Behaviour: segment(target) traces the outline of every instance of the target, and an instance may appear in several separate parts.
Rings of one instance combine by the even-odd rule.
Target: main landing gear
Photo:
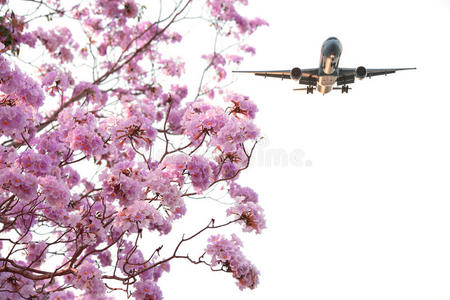
[[[347,85],[343,85],[341,88],[341,93],[348,93],[349,89],[349,86]]]
[[[314,86],[310,86],[312,85],[309,86],[306,88],[307,94],[311,94],[309,93],[313,94],[314,88]]]

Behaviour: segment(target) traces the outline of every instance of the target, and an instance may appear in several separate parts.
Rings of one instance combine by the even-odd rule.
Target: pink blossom
[[[111,252],[107,250],[108,251],[105,251],[101,252],[98,256],[100,262],[104,267],[109,266],[112,264]]]
[[[73,41],[71,31],[66,27],[60,27],[50,30],[45,30],[41,27],[38,27],[35,34],[37,38],[45,47],[54,58],[59,59],[61,63],[71,62],[73,59],[73,55],[70,49],[72,47],[78,47],[78,44]]]
[[[162,65],[162,70],[165,75],[175,77],[173,76],[180,77],[185,71],[185,66],[184,62],[177,62],[171,59],[166,59],[158,61]]]
[[[240,218],[238,222],[244,225],[243,231],[248,232],[255,230],[257,234],[262,232],[260,231],[266,227],[265,222],[263,209],[256,203],[252,202],[248,202],[246,203],[238,203],[234,206],[227,209],[227,216],[234,215]]]
[[[0,169],[5,168],[11,167],[15,162],[18,157],[18,155],[16,149],[13,147],[5,147],[1,145],[0,146]]]
[[[131,168],[132,165],[128,163],[124,163],[115,165],[108,173],[106,170],[100,175],[100,179],[103,183],[103,189],[102,194],[105,199],[109,201],[113,201],[118,198],[121,204],[122,205],[130,205],[134,202],[140,199],[144,198],[143,187],[144,189],[144,182],[136,178],[133,178]]]
[[[68,203],[70,199],[70,192],[66,184],[61,180],[53,176],[47,176],[39,177],[39,183],[41,187],[42,193],[45,198],[47,203],[52,207],[61,208],[65,207]]]
[[[22,108],[18,106],[0,106],[0,133],[6,136],[20,136],[20,133],[25,130],[27,123],[26,119],[26,115]]]
[[[190,104],[184,115],[183,119],[181,123],[185,132],[190,138],[194,145],[198,144],[200,141],[200,137],[203,132],[207,131],[212,134],[217,134],[226,123],[228,118],[225,112],[222,108],[211,105],[203,101],[198,100]]]
[[[42,264],[45,260],[47,253],[48,250],[47,243],[43,241],[39,241],[41,242],[30,242],[28,243],[26,248],[27,252],[27,256],[26,258],[28,263],[33,266],[38,266]]]
[[[248,96],[244,96],[236,93],[230,93],[225,97],[225,101],[228,101],[233,103],[233,107],[230,108],[230,113],[231,113],[238,118],[241,116],[247,117],[253,119],[255,118],[256,113],[258,109],[255,103],[250,100]]]
[[[171,39],[172,43],[180,42],[182,39],[182,38],[181,34],[177,33],[178,32],[173,32],[171,35]]]
[[[73,90],[72,97],[74,97],[78,96],[83,93],[86,93],[86,100],[90,101],[94,103],[105,104],[105,103],[107,99],[107,95],[101,91],[100,90],[97,85],[87,82],[82,81],[75,86]]]
[[[148,229],[158,228],[164,224],[164,221],[161,215],[152,205],[145,201],[136,201],[131,205],[122,209],[118,216],[115,220],[114,225],[122,230],[127,231],[134,233],[138,231],[138,228],[150,228]]]
[[[14,273],[4,272],[0,272],[0,285],[2,288],[0,292],[0,297],[3,299],[17,299],[17,296],[20,292],[21,298],[31,298],[37,296],[37,293],[33,286],[33,281],[22,276]],[[25,262],[22,261],[17,264],[20,265],[25,265]]]
[[[256,50],[255,48],[248,45],[244,45],[246,44],[239,46],[240,49],[247,53],[251,53],[249,54],[254,55],[256,54]]]
[[[120,1],[116,0],[97,0],[97,6],[101,9],[103,14],[110,17],[115,17],[119,15],[120,14],[119,5]]]
[[[75,297],[72,291],[64,290],[66,291],[58,291],[50,294],[49,296],[49,300],[73,300]]]
[[[133,18],[137,16],[138,10],[138,8],[134,0],[126,0],[124,4],[124,15],[129,18]]]
[[[104,143],[100,136],[93,130],[89,129],[87,126],[79,125],[74,128],[70,131],[66,139],[70,143],[70,147],[74,150],[81,150],[86,156],[97,155],[102,155],[105,151]]]
[[[30,200],[37,197],[37,186],[38,188],[36,177],[29,174],[22,175],[19,170],[15,168],[5,168],[0,170],[0,190],[2,189],[10,192],[16,195],[20,199],[26,200]]]
[[[132,294],[135,299],[138,300],[145,300],[149,299],[156,300],[161,300],[163,299],[161,290],[160,289],[154,282],[148,280],[146,281],[140,281],[135,284],[135,290]]]
[[[208,160],[201,156],[194,155],[191,158],[187,166],[188,172],[189,172],[193,187],[198,191],[206,190],[211,182],[211,178],[212,174],[210,166]]]
[[[245,203],[250,202],[257,203],[258,201],[258,196],[251,188],[247,187],[242,187],[234,181],[230,186],[229,193],[232,198],[241,203]]]
[[[54,71],[50,71],[50,72],[46,74],[44,78],[42,80],[42,85],[45,86],[49,86],[53,84],[56,78],[57,73]]]
[[[167,156],[162,163],[163,168],[170,173],[175,176],[181,175],[183,171],[187,168],[187,163],[189,159],[189,156],[185,154],[180,153],[175,155]]]
[[[44,99],[44,95],[37,82],[29,77],[29,76],[23,73],[18,68],[12,69],[9,62],[0,54],[0,90],[11,97],[9,98],[15,99],[25,105],[29,105],[35,108],[40,107],[43,103]]]
[[[49,64],[45,64],[41,67],[42,71],[42,80],[41,78],[42,85],[49,94],[49,95],[54,96],[58,93],[61,94],[69,88],[69,86],[73,85],[74,81],[71,74],[58,68],[57,66]]]
[[[239,120],[235,118],[230,118],[227,123],[223,126],[214,138],[213,143],[220,146],[225,151],[232,151],[236,150],[239,146],[241,144],[248,140],[256,139],[259,133],[258,128],[249,119],[245,119]]]
[[[71,167],[69,166],[67,166],[63,168],[61,174],[61,178],[63,178],[67,184],[67,185],[70,189],[79,184],[80,182],[80,176],[78,172]]]
[[[55,130],[50,132],[41,134],[35,141],[36,143],[36,148],[40,153],[48,155],[51,159],[55,159],[63,154],[67,153],[63,131],[59,130]]]
[[[74,285],[77,288],[82,290],[89,295],[104,295],[106,288],[101,278],[102,273],[93,263],[86,259],[77,269],[75,276],[68,276],[67,281]]]
[[[232,234],[231,240],[225,238],[224,236],[220,235],[211,236],[208,240],[209,243],[205,250],[207,254],[211,256],[211,265],[214,266],[220,265],[225,271],[232,272],[233,277],[237,279],[237,284],[240,289],[248,288],[253,289],[256,287],[259,282],[259,272],[243,255],[240,249],[242,243],[236,235]]]
[[[58,162],[56,160],[52,160],[49,156],[37,153],[31,150],[26,150],[20,154],[19,162],[24,170],[37,176],[50,175],[57,166]]]
[[[223,80],[226,76],[226,71],[223,67],[226,63],[226,61],[224,57],[219,53],[212,53],[214,54],[206,55],[202,55],[202,58],[208,60],[210,67],[211,65],[216,72],[218,82],[219,81]]]
[[[238,65],[243,61],[243,57],[242,56],[234,55],[228,55],[226,56],[228,60],[228,61],[234,63]]]

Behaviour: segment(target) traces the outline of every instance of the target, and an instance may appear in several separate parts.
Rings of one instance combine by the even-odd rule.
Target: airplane
[[[307,94],[313,94],[314,86],[319,93],[324,95],[334,90],[341,90],[342,93],[348,93],[349,89],[348,84],[354,83],[356,78],[361,80],[367,77],[370,78],[374,76],[391,74],[403,70],[411,70],[415,68],[366,69],[363,65],[356,68],[339,68],[338,65],[343,50],[341,42],[335,37],[330,37],[324,41],[321,49],[320,64],[318,68],[302,69],[295,67],[290,70],[266,71],[232,71],[236,73],[252,73],[257,76],[271,77],[285,79],[291,79],[298,82],[303,85],[307,85],[307,88],[298,88],[293,90],[302,91],[306,90]],[[337,87],[333,87],[336,82]]]

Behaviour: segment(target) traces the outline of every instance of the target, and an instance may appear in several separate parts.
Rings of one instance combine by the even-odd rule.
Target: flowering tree
[[[243,231],[259,233],[265,226],[263,211],[253,190],[236,182],[241,172],[248,167],[259,134],[253,122],[257,108],[247,97],[228,91],[230,80],[227,71],[230,65],[241,63],[245,54],[254,54],[254,48],[244,44],[244,39],[266,22],[258,18],[250,19],[238,13],[248,0],[208,0],[146,1],[144,5],[131,0],[60,1],[56,0],[0,0],[0,299],[104,299],[109,291],[140,299],[162,299],[162,292],[157,283],[163,272],[168,272],[171,261],[186,260],[213,270],[231,273],[240,289],[253,288],[258,284],[258,270],[241,252],[242,243],[234,233],[230,238],[215,232],[196,258],[189,256],[181,246],[205,233],[236,223],[242,226]],[[182,223],[192,197],[205,197],[216,187],[222,188],[233,201],[217,223],[214,219],[205,219],[206,226],[183,236],[173,236],[178,242],[173,249],[163,249],[157,239],[145,240],[150,234],[170,235],[172,227]],[[196,55],[203,63],[203,73],[185,68],[187,58],[173,57],[184,53],[182,46],[190,43],[183,38],[192,22],[213,33],[211,44],[203,40]],[[198,75],[195,86],[185,82]]]

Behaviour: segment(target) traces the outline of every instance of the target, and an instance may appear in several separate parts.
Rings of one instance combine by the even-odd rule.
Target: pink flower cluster
[[[155,139],[157,134],[156,130],[153,126],[153,119],[147,117],[154,115],[153,113],[147,114],[145,111],[128,111],[129,114],[134,114],[124,118],[118,118],[111,122],[115,125],[110,125],[113,142],[117,149],[123,149],[126,144],[137,149],[143,147],[147,150]]]
[[[138,12],[138,8],[134,0],[118,1],[120,0],[97,0],[97,4],[101,9],[103,14],[109,17],[115,18],[116,17],[123,16],[127,18],[132,18],[136,17]]]
[[[8,95],[9,99],[17,101],[17,105],[31,106],[36,109],[42,106],[45,97],[43,92],[38,83],[27,75],[25,74],[16,67],[13,70],[10,63],[5,59],[3,55],[0,55],[0,91]],[[6,105],[7,102],[4,98],[0,103],[0,107]],[[22,109],[26,109],[23,106]]]
[[[34,119],[36,118],[37,110],[43,103],[44,99],[44,94],[38,83],[22,72],[17,67],[12,69],[10,63],[0,53],[0,93],[0,121],[0,134],[20,140],[23,140],[22,136],[29,138],[34,135],[35,131],[34,124]]]
[[[86,100],[93,103],[97,103],[103,105],[106,103],[107,99],[107,94],[102,92],[97,85],[88,82],[82,81],[81,80],[74,88],[72,93],[72,97],[75,97],[81,95],[82,93],[86,93]]]
[[[239,30],[240,34],[248,33],[249,34],[253,33],[258,27],[264,25],[268,25],[267,22],[259,18],[257,18],[250,20],[244,17],[238,13],[235,6],[236,2],[240,2],[245,5],[247,5],[247,0],[235,1],[237,0],[208,0],[207,5],[211,10],[211,15],[216,18],[220,21],[233,21],[237,26]]]
[[[21,134],[29,124],[28,119],[29,114],[24,113],[23,107],[17,106],[6,106],[0,104],[0,134],[12,137],[19,138]],[[7,100],[5,97],[3,100]]]
[[[253,140],[257,138],[259,133],[259,130],[254,123],[250,120],[246,118],[240,120],[236,118],[230,118],[228,122],[223,126],[212,141],[213,144],[221,147],[225,151],[233,151],[237,150],[241,146],[238,146],[248,140]]]
[[[58,119],[62,127],[65,143],[69,145],[72,150],[81,150],[86,156],[99,155],[104,153],[106,147],[99,133],[96,117],[92,113],[80,108],[74,109],[74,110],[67,108],[60,114]]]
[[[150,191],[156,195],[153,199],[161,200],[159,201],[165,208],[171,219],[176,219],[181,217],[186,213],[186,209],[185,204],[181,196],[180,187],[182,186],[179,184],[174,185],[170,183],[173,181],[181,182],[179,181],[183,178],[181,174],[172,172],[168,170],[168,172],[165,170],[163,171],[158,168],[152,171],[147,177],[147,185]]]
[[[50,30],[45,30],[39,26],[35,33],[35,35],[37,38],[45,47],[51,55],[52,57],[58,59],[62,63],[67,63],[72,61],[74,57],[71,49],[77,49],[78,45],[72,38],[72,34],[70,30],[66,27],[60,27]]]
[[[95,266],[93,261],[89,260],[85,260],[77,269],[76,275],[72,275],[66,276],[66,283],[73,284],[75,288],[85,291],[87,295],[89,295],[88,299],[93,296],[100,296],[105,294],[106,290],[105,284],[103,282],[101,277],[103,273]]]
[[[27,172],[35,175],[36,176],[40,176],[49,175],[53,173],[51,172],[56,172],[58,163],[58,161],[48,156],[43,154],[37,153],[30,149],[25,151],[20,154],[19,158],[19,162],[22,168]]]
[[[232,207],[227,210],[227,216],[233,215],[237,215],[240,219],[240,223],[244,224],[243,231],[249,232],[253,230],[257,233],[261,233],[261,230],[266,227],[265,222],[263,209],[257,204],[253,202],[249,202],[245,203],[239,203]]]
[[[162,167],[168,176],[171,180],[177,182],[181,188],[183,185],[185,180],[185,176],[183,175],[184,171],[187,167],[187,163],[188,163],[190,157],[188,155],[179,153],[181,154],[177,154],[166,157],[162,163]]]
[[[243,101],[236,102],[239,108],[242,102],[243,107],[239,112],[247,118],[239,118],[229,115],[231,112],[227,114],[225,110],[219,107],[210,105],[202,101],[196,101],[190,104],[185,114],[181,123],[186,134],[190,137],[193,144],[198,143],[203,133],[208,132],[211,137],[211,144],[219,147],[224,151],[234,151],[240,147],[239,145],[248,140],[256,139],[259,133],[258,129],[250,119],[254,115],[257,110],[255,106],[248,100],[241,99]]]
[[[17,168],[5,168],[0,170],[0,187],[4,190],[8,191],[16,195],[20,199],[27,201],[31,200],[37,197],[37,189],[38,185],[37,182],[36,177],[30,174],[21,174]]]
[[[191,158],[187,165],[187,169],[190,175],[193,187],[198,191],[202,191],[207,189],[212,179],[212,173],[210,163],[207,159],[202,156],[195,155],[191,157]]]
[[[64,71],[60,69],[55,65],[47,64],[41,65],[42,75],[42,80],[41,78],[42,85],[49,94],[51,96],[55,96],[57,92],[61,93],[65,92],[68,88],[74,84],[74,80],[71,73]]]
[[[120,205],[125,206],[131,205],[136,201],[144,199],[144,187],[146,179],[142,178],[139,174],[133,170],[133,163],[125,160],[124,162],[118,163],[113,167],[108,170],[106,170],[98,177],[103,183],[102,197],[103,196],[105,200],[112,202],[118,198]]]
[[[211,105],[203,101],[195,101],[189,105],[185,113],[181,122],[185,133],[190,137],[194,144],[199,143],[201,134],[206,131],[211,134],[216,134],[226,123],[228,118],[223,109],[219,107]]]
[[[48,249],[47,247],[47,243],[44,241],[40,241],[38,242],[29,242],[26,247],[27,253],[26,259],[29,264],[34,267],[41,265],[45,260]]]
[[[67,146],[65,145],[65,141],[66,133],[62,130],[56,130],[41,134],[38,139],[35,139],[36,148],[38,151],[40,153],[48,155],[50,158],[55,159],[58,157],[63,158],[61,157],[67,153]]]
[[[207,60],[210,66],[212,66],[216,72],[217,77],[217,81],[221,81],[225,78],[227,74],[224,68],[224,66],[226,63],[226,59],[219,53],[213,53],[215,54],[206,55],[202,55],[202,58]]]
[[[207,254],[211,256],[211,266],[220,266],[224,270],[232,273],[234,278],[236,278],[238,287],[242,290],[246,288],[254,289],[259,282],[259,272],[254,265],[251,264],[244,256],[241,251],[242,241],[233,233],[231,240],[225,238],[224,236],[220,235],[211,236],[208,240],[209,243],[205,250]]]
[[[230,102],[232,102],[234,106],[231,109],[230,113],[233,113],[237,118],[239,115],[244,116],[254,120],[256,113],[257,111],[258,113],[258,109],[255,103],[248,98],[250,97],[234,93],[230,93],[225,97],[225,101]]]
[[[5,147],[1,145],[0,146],[0,169],[5,168],[11,167],[14,163],[18,157],[18,155],[16,149],[12,147]]]
[[[33,284],[33,281],[22,276],[17,274],[6,272],[0,272],[0,286],[2,287],[0,295],[4,299],[19,299],[18,295],[20,294],[21,298],[30,299],[33,297],[38,296]],[[24,262],[20,262],[19,265],[24,265]]]
[[[71,291],[66,290],[64,291],[57,291],[49,295],[49,300],[71,300],[75,299],[74,293]]]
[[[161,300],[163,299],[161,290],[160,289],[153,281],[147,280],[145,281],[140,281],[135,284],[135,290],[132,294],[135,299],[138,300]]]
[[[45,198],[46,202],[52,207],[59,208],[63,208],[67,206],[70,200],[71,195],[69,189],[66,184],[62,180],[55,177],[47,175],[48,176],[39,177],[39,183],[41,187],[42,194]]]
[[[232,183],[229,192],[231,197],[235,199],[236,203],[235,205],[227,209],[227,216],[234,215],[240,218],[238,222],[244,225],[243,231],[248,232],[253,231],[253,230],[257,233],[261,233],[261,230],[265,228],[266,226],[264,215],[264,211],[258,203],[258,198],[256,193],[251,189],[247,187],[242,187],[236,183]]]
[[[12,11],[7,10],[4,14],[0,20],[0,25],[2,28],[2,33],[0,36],[0,42],[5,46],[14,52],[19,53],[18,49],[20,49],[21,45],[25,44],[31,47],[35,47],[36,38],[34,34],[29,32],[24,32],[29,26],[29,24],[24,16],[19,16]],[[8,1],[2,0],[0,4],[4,5]]]
[[[146,259],[141,251],[135,247],[134,243],[128,241],[124,241],[121,245],[118,252],[119,260],[118,268],[125,274],[133,274],[138,273],[140,281],[151,281],[155,283],[157,282],[164,272],[170,272],[170,266],[168,262],[166,262],[156,265],[153,264],[158,260],[159,256],[155,254],[150,260]]]
[[[241,203],[245,203],[250,202],[257,203],[258,201],[258,197],[257,193],[252,190],[251,188],[247,187],[242,187],[238,184],[234,182],[230,185],[229,193],[232,198]]]
[[[145,201],[136,201],[131,205],[122,209],[122,211],[118,215],[114,222],[114,226],[123,231],[127,231],[130,233],[136,233],[140,229],[146,228],[151,231],[156,230],[163,234],[167,234],[170,230],[169,222],[165,219],[163,217],[158,210],[155,209],[152,205]]]
[[[183,62],[178,62],[173,59],[163,59],[158,62],[162,66],[162,70],[165,75],[175,77],[173,76],[180,77],[185,71],[185,63]]]

